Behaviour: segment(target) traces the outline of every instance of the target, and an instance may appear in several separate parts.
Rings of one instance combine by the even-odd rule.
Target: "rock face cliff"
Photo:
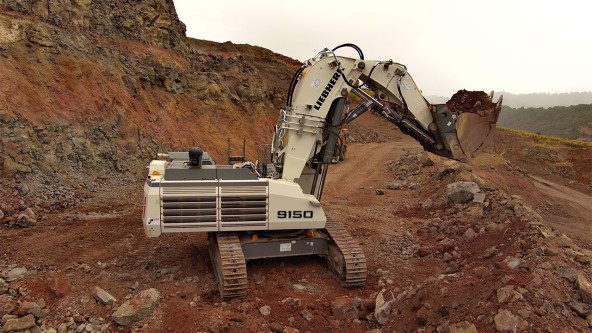
[[[185,25],[178,19],[172,0],[139,1],[75,0],[2,0],[3,6],[9,10],[34,16],[46,22],[63,29],[96,33],[111,38],[122,38],[130,40],[136,40],[162,47],[178,50],[187,51],[188,47],[185,38]]]
[[[221,162],[225,159],[227,138],[238,150],[244,136],[248,138],[248,156],[256,158],[257,145],[270,142],[279,106],[283,105],[289,81],[298,62],[261,48],[229,43],[222,44],[185,38],[185,25],[177,19],[172,0],[135,1],[45,0],[4,0],[0,9],[0,119],[2,139],[0,145],[2,178],[15,179],[34,187],[44,179],[70,180],[85,186],[117,176],[133,182],[143,171],[143,167],[157,151],[184,150],[193,145],[199,145]]]

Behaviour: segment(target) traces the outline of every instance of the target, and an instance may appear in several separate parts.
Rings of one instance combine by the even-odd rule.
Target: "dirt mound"
[[[495,108],[495,103],[493,103],[489,97],[485,92],[481,91],[474,91],[460,90],[456,92],[446,104],[448,108],[452,113],[459,114],[466,112],[475,112],[480,114],[484,114],[491,110]]]

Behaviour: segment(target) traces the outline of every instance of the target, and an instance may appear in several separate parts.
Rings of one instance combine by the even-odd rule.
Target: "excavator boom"
[[[439,155],[466,162],[477,155],[492,137],[501,108],[501,99],[494,103],[492,97],[482,92],[459,91],[445,104],[430,104],[424,97],[404,65],[391,61],[365,60],[359,48],[351,44],[345,44],[332,50],[325,49],[304,63],[293,78],[288,95],[288,102],[277,123],[272,146],[272,160],[275,165],[275,177],[299,183],[305,193],[309,193],[321,198],[326,165],[333,163],[338,136],[342,126],[354,120],[369,109],[375,111],[421,143],[425,149]],[[359,51],[360,57],[356,59],[336,55],[335,50],[343,46],[349,46]],[[346,108],[350,101],[357,101],[358,105]]]

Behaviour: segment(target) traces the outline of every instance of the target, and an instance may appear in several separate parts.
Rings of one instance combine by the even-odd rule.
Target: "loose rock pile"
[[[418,257],[439,257],[446,265],[440,275],[431,277],[415,287],[405,290],[390,290],[386,288],[378,294],[376,309],[369,320],[384,327],[395,328],[399,319],[405,317],[408,304],[414,304],[410,310],[416,314],[417,322],[426,331],[474,332],[476,327],[484,331],[495,329],[502,332],[527,331],[543,327],[553,331],[569,326],[580,332],[592,327],[590,287],[589,281],[592,271],[592,251],[579,247],[568,237],[556,232],[545,224],[541,216],[518,196],[511,196],[497,189],[472,173],[470,166],[452,161],[441,162],[439,158],[428,153],[408,153],[397,161],[388,165],[395,173],[395,187],[419,188],[430,196],[422,205],[423,209],[432,210],[433,217],[416,232],[427,239],[437,241],[424,243],[416,251]],[[459,306],[476,316],[472,320],[454,322],[455,318],[467,319],[466,315],[452,315]],[[460,297],[462,301],[455,303],[454,299]],[[390,295],[386,302],[383,295]],[[443,208],[438,211],[434,206]]]

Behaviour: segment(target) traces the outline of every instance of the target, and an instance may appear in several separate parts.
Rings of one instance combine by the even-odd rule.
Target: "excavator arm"
[[[280,111],[280,117],[276,126],[272,146],[272,158],[276,177],[299,183],[305,193],[313,194],[320,199],[328,165],[333,162],[340,129],[368,110],[373,110],[399,127],[402,131],[419,141],[425,149],[438,155],[466,162],[477,155],[492,135],[501,109],[501,98],[497,103],[492,103],[492,95],[460,90],[447,104],[433,105],[427,102],[404,65],[391,61],[365,60],[361,50],[353,44],[344,44],[332,50],[325,49],[304,63],[296,73],[289,88],[287,106]],[[335,55],[337,49],[344,46],[352,47],[360,53],[358,59]],[[357,102],[355,107],[345,108],[350,101]]]

